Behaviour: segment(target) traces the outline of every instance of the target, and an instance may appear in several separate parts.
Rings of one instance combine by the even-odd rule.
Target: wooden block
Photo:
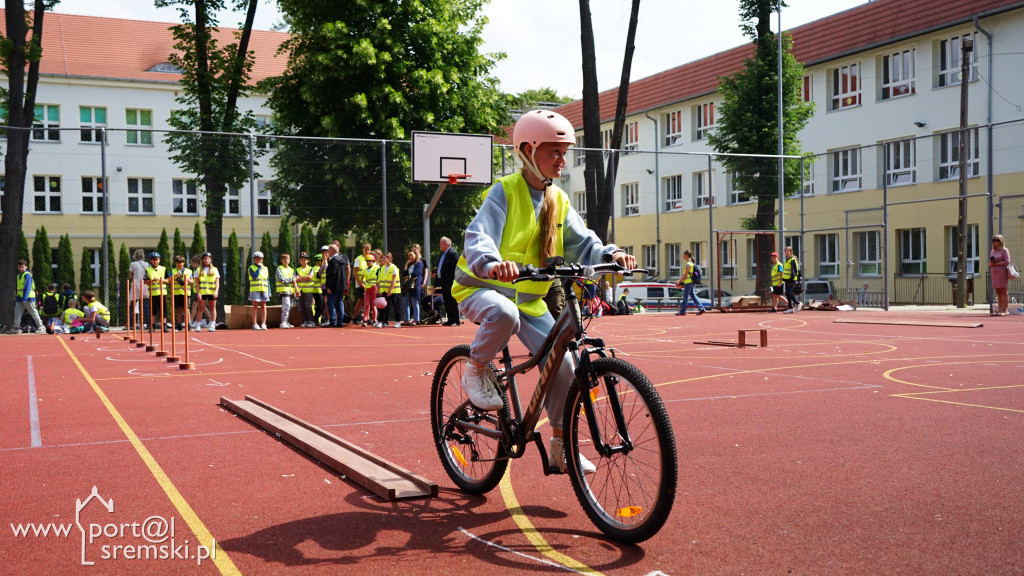
[[[834,320],[834,323],[868,324],[883,325],[925,326],[932,327],[948,327],[971,328],[978,328],[983,327],[983,323],[972,323],[942,322],[928,321],[906,320],[865,319],[848,319],[847,318]]]

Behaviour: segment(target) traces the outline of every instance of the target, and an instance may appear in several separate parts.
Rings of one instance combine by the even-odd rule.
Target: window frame
[[[682,248],[681,243],[665,243],[666,251],[667,273],[667,279],[681,278],[682,272]]]
[[[62,176],[53,174],[33,174],[33,214],[62,214],[63,202],[62,192],[63,188]],[[44,204],[44,209],[39,209],[39,203],[41,199]],[[56,192],[53,191],[53,185],[56,181]],[[42,182],[42,190],[39,189],[39,182]]]
[[[719,259],[721,263],[721,278],[726,279],[737,279],[737,275],[736,254],[737,240],[728,238],[719,242]]]
[[[622,216],[624,217],[640,215],[639,192],[639,182],[631,182],[629,183],[623,183],[620,188],[622,197]]]
[[[938,59],[935,67],[937,74],[935,86],[939,88],[959,86],[961,82],[960,76],[961,72],[961,44],[964,38],[970,37],[973,41],[973,48],[970,54],[969,77],[968,82],[973,82],[979,80],[978,59],[978,45],[977,32],[975,31],[940,39],[937,43],[935,53]]]
[[[694,171],[692,175],[694,208],[697,209],[707,208],[714,203],[713,198],[710,197],[710,189],[709,182],[710,176],[707,170],[701,171]]]
[[[634,121],[625,125],[622,150],[627,154],[638,151],[639,149],[639,121]]]
[[[106,106],[87,106],[79,105],[80,138],[79,143],[90,144],[96,144],[100,143],[102,132],[98,129],[107,127],[108,112]],[[102,111],[103,121],[96,120],[97,111]],[[84,114],[87,109],[89,112],[89,121],[85,120]]]
[[[127,191],[126,196],[127,201],[126,212],[129,215],[137,215],[150,216],[155,214],[155,198],[156,194],[155,179],[152,177],[128,177],[126,180]],[[133,211],[132,206],[133,199],[137,202],[137,208]],[[145,210],[148,199],[149,211]],[[149,192],[146,191],[146,182],[149,186]],[[131,190],[135,182],[136,190]]]
[[[224,199],[224,216],[237,217],[241,216],[241,189],[229,185],[226,188]],[[231,211],[231,201],[235,202],[235,209]]]
[[[715,105],[714,101],[710,101],[695,105],[693,113],[694,134],[693,141],[705,141],[708,133],[714,130],[717,126],[717,122],[715,116]]]
[[[82,214],[103,214],[105,198],[103,181],[101,176],[81,176],[82,191]],[[92,201],[92,208],[86,208],[86,200]],[[86,189],[86,182],[89,182],[89,190]]]
[[[857,147],[830,151],[832,167],[830,193],[838,193],[859,191],[863,189],[863,164],[862,149]],[[844,164],[849,167],[847,172],[841,170]],[[843,157],[849,155],[848,159]],[[850,187],[851,183],[855,187]]]
[[[586,198],[586,189],[581,191],[574,191],[572,194],[572,206],[585,222],[586,220],[587,209]]]
[[[125,108],[126,141],[126,145],[135,146],[153,146],[153,110],[140,108]],[[148,113],[149,117],[149,124],[143,124],[143,117],[144,113]],[[132,113],[136,113],[136,121],[132,122],[129,115]]]
[[[681,109],[665,113],[664,119],[665,129],[664,142],[664,146],[668,147],[683,144],[685,132],[684,121],[684,111]]]
[[[967,266],[966,273],[971,276],[976,277],[981,275],[980,238],[980,228],[978,224],[967,224],[966,251],[966,262]],[[950,265],[948,269],[951,274],[957,274],[956,266],[958,258],[956,253],[957,245],[958,227],[954,225],[947,227],[947,237],[950,243],[946,245],[950,247],[949,259]]]
[[[736,187],[736,172],[726,172],[726,183],[729,201],[729,205],[747,204],[754,202],[753,196],[748,196],[745,200],[741,197],[747,192]]]
[[[899,246],[899,261],[901,274],[927,274],[927,246],[926,227],[902,229],[898,230]]]
[[[880,72],[880,100],[886,101],[916,94],[916,46],[892,53],[888,53],[882,56],[879,68]]]
[[[857,62],[835,67],[831,71],[832,80],[830,106],[829,111],[839,111],[860,106],[862,102],[862,65]]]
[[[839,233],[814,234],[815,249],[817,272],[817,276],[821,278],[838,278],[840,275],[840,258],[839,237]]]
[[[268,180],[257,180],[257,217],[281,217],[281,208],[280,204],[275,203],[272,192],[272,181]]]
[[[646,270],[654,270],[656,276],[658,269],[658,263],[657,244],[651,244],[649,245],[642,245],[643,257],[643,265]]]
[[[31,140],[35,142],[60,142],[60,104],[36,103],[34,111]],[[56,119],[50,118],[55,110],[56,115]]]
[[[959,142],[961,130],[957,129],[940,133],[937,141],[939,148],[937,156],[938,160],[936,177],[938,181],[958,180],[959,176]],[[967,147],[968,151],[967,166],[968,164],[967,178],[973,178],[980,177],[980,132],[978,127],[965,129],[968,139]]]
[[[854,240],[857,259],[856,261],[857,267],[855,277],[862,278],[878,278],[882,276],[881,234],[879,230],[854,231]]]
[[[917,184],[916,173],[917,175],[916,139],[907,139],[884,142],[881,148],[883,156],[883,175],[887,186],[896,187]],[[900,180],[906,178],[905,182]]]
[[[676,212],[684,210],[683,201],[683,184],[682,182],[683,176],[681,173],[662,177],[664,203],[663,208],[664,212]]]

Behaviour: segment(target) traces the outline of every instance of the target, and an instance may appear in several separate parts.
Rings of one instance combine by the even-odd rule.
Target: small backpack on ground
[[[42,311],[44,315],[53,317],[58,315],[61,310],[59,295],[52,293],[45,293],[42,302]]]

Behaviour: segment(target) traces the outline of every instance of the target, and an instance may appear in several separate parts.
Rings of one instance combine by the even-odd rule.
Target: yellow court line
[[[63,339],[58,338],[59,341],[106,408],[146,465],[171,502],[197,538],[198,544],[215,543],[213,536],[187,502],[155,459],[88,372]],[[214,563],[223,575],[235,575],[241,573],[218,543],[211,553]]]
[[[1002,411],[1006,411],[1018,413],[1024,413],[1024,410],[994,406],[975,404],[965,403],[947,400],[942,400],[934,398],[927,398],[912,394],[903,394],[901,395],[892,395],[892,397],[897,397],[906,399],[921,400],[933,402],[949,404],[967,407],[971,407]]]
[[[511,472],[508,468],[499,485],[506,507],[522,533],[538,552],[561,565],[581,573],[601,575],[602,573],[578,561],[555,550],[539,532],[522,509],[516,497],[511,482]]]

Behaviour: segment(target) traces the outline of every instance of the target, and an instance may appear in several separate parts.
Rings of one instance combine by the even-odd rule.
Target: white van
[[[656,310],[679,309],[684,290],[671,283],[651,282],[623,282],[616,285],[614,292],[615,302],[617,302],[624,289],[630,289],[627,299],[631,306],[637,301],[645,308]],[[711,302],[708,297],[710,290],[702,284],[696,284],[694,291],[701,306],[708,309],[717,307],[717,302]],[[732,295],[727,292],[721,290],[723,307],[730,304],[729,300]]]

